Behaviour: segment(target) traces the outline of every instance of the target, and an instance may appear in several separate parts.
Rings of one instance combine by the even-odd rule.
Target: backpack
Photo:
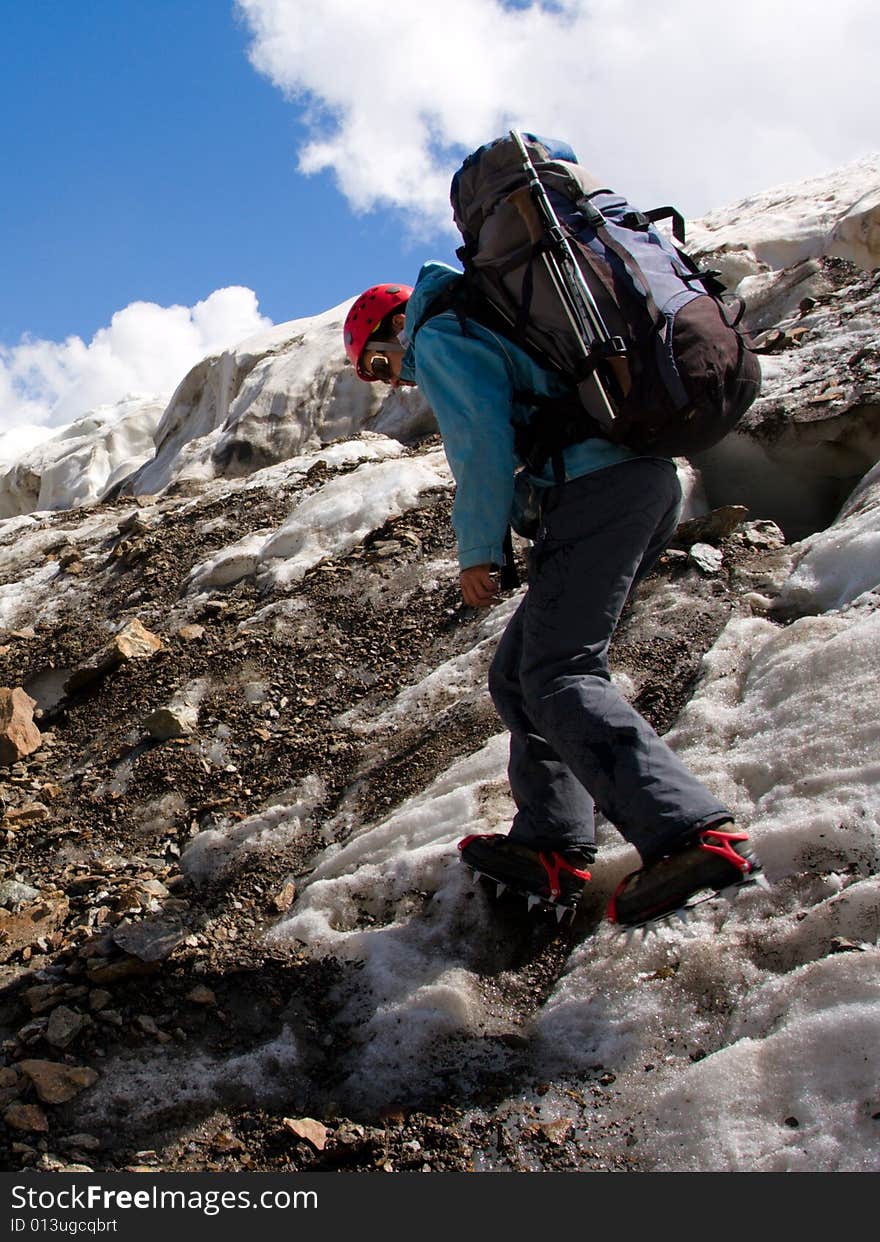
[[[441,307],[430,307],[427,317],[453,306],[465,331],[466,316],[501,330],[544,366],[561,374],[570,384],[568,398],[532,400],[539,410],[517,444],[521,456],[534,467],[559,454],[566,445],[597,434],[647,455],[688,456],[710,448],[734,427],[760,392],[760,365],[738,323],[742,316],[722,300],[723,287],[713,272],[703,272],[654,225],[659,219],[672,218],[675,239],[684,243],[684,221],[672,207],[642,212],[589,176],[567,145],[513,132],[478,149],[466,159],[451,183],[453,216],[465,244],[456,252],[465,270],[461,282]],[[554,238],[529,228],[515,197],[536,173],[608,336],[593,343],[588,355],[566,311],[546,256],[554,253]]]

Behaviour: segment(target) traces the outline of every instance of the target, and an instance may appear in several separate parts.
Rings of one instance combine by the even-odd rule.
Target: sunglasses
[[[388,383],[393,377],[393,370],[387,354],[377,353],[366,359],[365,364],[366,371],[376,380]]]
[[[398,344],[375,339],[367,343],[364,359],[364,368],[373,378],[382,382],[388,383],[395,377],[388,355],[392,353],[403,353],[403,347]]]

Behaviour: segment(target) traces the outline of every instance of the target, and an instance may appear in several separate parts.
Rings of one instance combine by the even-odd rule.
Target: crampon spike
[[[507,889],[507,885],[499,881],[496,886],[496,897],[500,898]]]
[[[540,897],[533,895],[528,895],[528,908],[529,912],[537,905],[541,905],[541,901]]]
[[[754,877],[754,882],[757,886],[766,891],[770,891],[771,887],[770,883],[766,876],[763,872],[758,872]]]

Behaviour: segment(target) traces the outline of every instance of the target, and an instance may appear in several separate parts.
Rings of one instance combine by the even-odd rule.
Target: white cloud
[[[672,199],[691,217],[773,185],[829,170],[876,149],[876,48],[880,42],[880,11],[873,0],[801,0],[796,4],[740,0],[734,5],[694,0],[562,0],[518,8],[493,0],[425,0],[393,9],[360,0],[323,0],[319,10],[301,0],[237,0],[252,33],[251,63],[302,107],[309,138],[299,153],[299,166],[306,174],[330,169],[354,210],[399,207],[411,229],[425,233],[449,228],[448,181],[463,154],[514,125],[571,141],[582,162],[634,201],[649,205]]]
[[[169,395],[190,368],[203,357],[230,347],[272,324],[259,314],[256,295],[250,289],[234,286],[215,291],[192,308],[136,301],[113,315],[109,326],[101,328],[88,344],[75,335],[59,343],[25,338],[16,346],[0,346],[0,432],[21,426],[54,427],[70,422],[98,406],[115,402],[128,395]]]

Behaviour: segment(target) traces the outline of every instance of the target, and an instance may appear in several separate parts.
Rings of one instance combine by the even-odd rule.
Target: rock
[[[541,1122],[530,1128],[529,1132],[540,1135],[552,1144],[558,1146],[564,1143],[573,1128],[574,1122],[569,1118],[560,1118],[552,1121]]]
[[[53,934],[69,913],[69,903],[65,898],[55,902],[41,901],[11,913],[0,908],[0,964],[7,962],[17,953],[31,948],[43,939]]]
[[[204,985],[198,984],[187,994],[186,999],[196,1004],[212,1006],[216,1004],[216,998],[215,994],[211,989]]]
[[[753,343],[754,349],[756,353],[766,354],[780,352],[786,349],[799,346],[803,337],[808,334],[810,328],[802,327],[782,329],[772,329],[761,334]],[[807,302],[810,299],[802,299]]]
[[[745,523],[742,533],[744,541],[751,546],[761,548],[775,548],[784,546],[786,542],[785,535],[776,523],[767,519]]]
[[[128,622],[109,644],[94,654],[88,661],[73,672],[64,685],[65,693],[72,693],[105,676],[114,669],[129,661],[149,659],[163,648],[162,640],[146,629],[140,621],[135,618]]]
[[[68,1136],[62,1139],[57,1140],[58,1146],[68,1150],[81,1151],[100,1151],[104,1145],[101,1139],[88,1133],[76,1133]]]
[[[98,1016],[101,1021],[116,1028],[121,1028],[124,1023],[123,1016],[116,1010],[107,1008],[99,1012]]]
[[[212,1145],[215,1150],[223,1152],[239,1152],[244,1150],[242,1143],[229,1129],[217,1131],[212,1140]]]
[[[187,642],[192,642],[199,641],[204,638],[206,631],[204,626],[196,624],[186,624],[181,626],[177,633],[180,638]]]
[[[14,830],[47,820],[50,816],[50,810],[42,802],[29,802],[20,807],[7,810],[2,821],[4,827]]]
[[[138,913],[149,905],[149,898],[137,886],[129,885],[117,891],[113,906],[113,912],[118,915],[124,915],[132,913]]]
[[[305,1140],[318,1151],[323,1151],[326,1145],[328,1130],[323,1124],[313,1118],[301,1118],[297,1119],[283,1118],[283,1124],[286,1130],[298,1137]]]
[[[377,540],[370,546],[370,552],[374,555],[383,559],[398,555],[401,551],[403,546],[398,540]]]
[[[135,618],[128,623],[115,637],[111,646],[119,655],[122,661],[150,658],[162,649],[162,642],[157,636],[145,628],[140,621]]]
[[[291,881],[286,883],[272,901],[273,908],[280,913],[283,913],[290,909],[296,894],[296,887],[295,882]]]
[[[152,524],[142,513],[135,510],[120,521],[117,528],[120,534],[146,534],[151,528]]]
[[[181,924],[174,920],[147,921],[119,926],[111,933],[114,943],[125,952],[146,963],[153,963],[166,960],[183,942],[187,933]]]
[[[345,1121],[340,1124],[335,1133],[334,1139],[338,1145],[352,1148],[365,1146],[366,1130],[361,1124]]]
[[[138,887],[150,897],[162,900],[170,897],[170,890],[163,882],[155,878],[151,878],[139,882]]]
[[[0,964],[0,993],[8,988],[15,988],[25,979],[31,976],[33,972],[31,968],[23,963],[18,964]]]
[[[122,959],[112,962],[102,960],[90,961],[88,967],[88,978],[90,983],[103,984],[115,983],[120,980],[154,973],[158,968],[158,963],[144,961],[134,956],[128,956]]]
[[[829,953],[833,954],[849,952],[863,952],[867,949],[865,945],[842,936],[834,936],[830,942]]]
[[[33,722],[33,713],[37,703],[20,687],[12,688],[0,687],[0,766],[9,766],[19,761],[39,748],[41,744],[41,733]]]
[[[42,1102],[50,1104],[60,1104],[69,1101],[94,1084],[99,1078],[98,1071],[86,1066],[73,1066],[40,1059],[27,1059],[18,1063],[18,1069],[30,1079],[38,1097]]]
[[[46,1032],[46,1039],[54,1047],[65,1049],[80,1034],[86,1024],[86,1019],[82,1014],[62,1004],[52,1011],[49,1018],[49,1022]]]
[[[775,599],[756,591],[748,592],[741,596],[742,602],[748,606],[753,614],[759,616],[769,616],[773,611],[775,604]]]
[[[673,547],[687,549],[697,542],[715,544],[727,538],[733,530],[748,518],[748,509],[739,505],[725,505],[712,510],[709,514],[690,519],[679,524],[670,543]]]
[[[703,572],[707,574],[717,573],[721,570],[723,562],[723,553],[718,549],[706,543],[699,542],[692,545],[689,551],[689,559]]]
[[[0,1067],[0,1110],[11,1103],[15,1102],[24,1089],[25,1085],[25,1079],[19,1076],[14,1067]]]
[[[174,707],[169,706],[156,709],[143,722],[144,727],[152,738],[161,741],[190,736],[196,731],[198,717],[198,709],[190,705],[182,705]]]
[[[34,985],[24,990],[22,996],[33,1015],[40,1015],[55,1007],[63,994],[63,988],[57,984]]]
[[[16,1103],[9,1106],[3,1113],[3,1119],[6,1125],[11,1129],[23,1132],[48,1133],[49,1128],[48,1121],[42,1109],[38,1105]]]
[[[43,1016],[32,1019],[16,1031],[16,1038],[19,1044],[26,1046],[36,1042],[44,1037],[48,1024],[48,1017]]]
[[[686,565],[688,558],[688,553],[681,549],[668,548],[661,554],[660,563],[672,566],[681,566]]]
[[[29,885],[12,880],[0,881],[0,906],[9,909],[36,901],[40,895],[39,890]]]
[[[74,878],[64,882],[64,890],[69,897],[81,897],[103,886],[106,882],[106,877],[102,875],[79,875]]]

